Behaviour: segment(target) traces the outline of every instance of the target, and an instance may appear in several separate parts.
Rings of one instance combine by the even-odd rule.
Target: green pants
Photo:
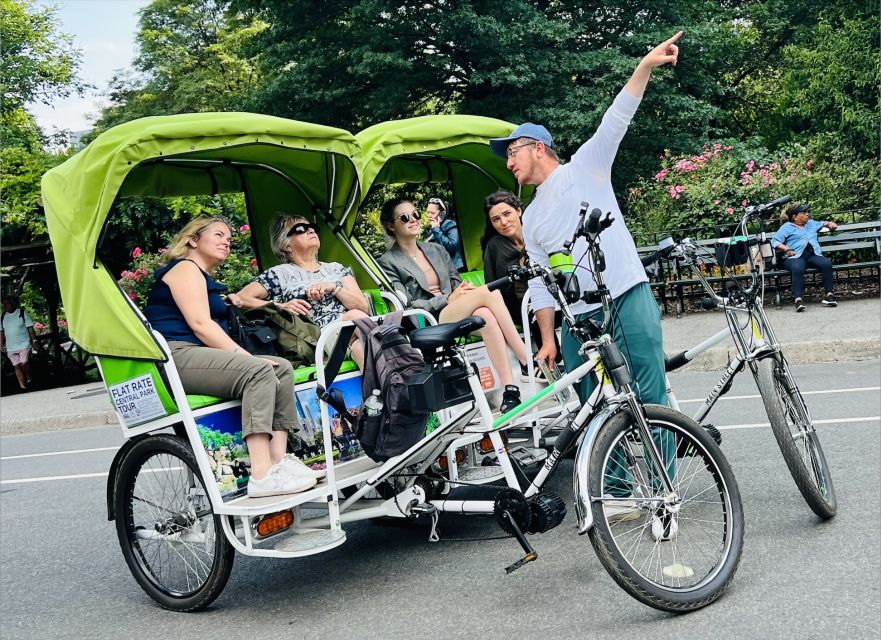
[[[648,283],[640,283],[612,301],[612,330],[608,331],[625,357],[631,374],[632,384],[643,403],[667,405],[660,311]],[[571,333],[567,322],[562,329],[562,347],[565,369],[570,372],[585,362],[579,354],[580,344]],[[595,386],[592,376],[588,376],[579,383],[577,390],[582,403],[586,401]],[[576,317],[576,322],[587,318],[602,321],[602,308]]]
[[[640,283],[612,301],[612,324],[610,333],[624,356],[631,374],[631,383],[643,403],[667,405],[665,373],[660,311],[648,283]],[[604,492],[616,497],[630,496],[632,482],[623,453],[619,448],[613,453],[605,474]],[[572,334],[568,323],[564,323],[562,334],[562,347],[565,370],[572,371],[584,362],[579,353],[580,344]],[[655,441],[663,458],[667,463],[668,472],[672,477],[675,448],[671,432],[664,432],[664,438],[655,430]],[[595,387],[593,376],[587,376],[581,380],[577,386],[578,395],[583,404]],[[602,308],[594,311],[576,316],[576,322],[587,318],[602,321]]]

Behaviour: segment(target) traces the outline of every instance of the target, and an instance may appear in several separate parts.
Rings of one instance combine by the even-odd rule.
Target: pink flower
[[[674,187],[677,193],[681,193],[685,191],[685,187],[682,185],[677,185]]]
[[[733,146],[725,146],[724,149],[725,151],[729,151],[733,150]]]
[[[680,198],[680,194],[676,191],[676,188],[671,186],[668,191],[670,195],[670,197],[674,199],[678,199]]]
[[[142,254],[142,251],[140,247],[136,247],[133,251],[132,254],[132,258],[136,258]]]
[[[719,205],[721,201],[719,200],[721,199],[716,199],[714,202],[715,205]]]
[[[257,266],[257,262],[256,258],[252,258],[251,263],[250,263],[252,267],[255,266]]]
[[[246,233],[250,231],[250,226],[249,224],[245,224],[239,227],[239,232],[242,233]]]
[[[137,299],[137,294],[133,293],[129,293],[128,296],[131,300],[136,301]]]
[[[750,171],[754,170],[756,163],[753,159],[747,163],[746,168],[749,172]]]
[[[734,210],[732,207],[727,207],[726,209],[726,213],[733,216]]]
[[[813,160],[808,160],[805,166],[809,170],[813,169],[814,165],[814,164]]]
[[[39,322],[37,322],[33,325],[36,330],[42,330],[46,328],[45,325]]]
[[[663,180],[667,174],[669,170],[665,168],[666,169],[663,169],[654,176],[654,179],[659,182]]]
[[[747,200],[743,199],[741,203],[741,206],[746,207],[747,205]]]
[[[159,249],[159,253],[162,254],[167,253],[168,249],[164,247]]]

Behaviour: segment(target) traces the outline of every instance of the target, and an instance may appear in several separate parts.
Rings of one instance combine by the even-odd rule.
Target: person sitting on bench
[[[810,205],[802,203],[793,203],[781,217],[782,225],[772,238],[771,245],[784,255],[783,267],[791,273],[792,289],[796,313],[806,310],[803,302],[805,270],[809,265],[821,271],[825,294],[821,302],[826,307],[837,307],[833,291],[833,274],[831,261],[823,255],[818,240],[818,232],[824,228],[834,231],[837,227],[837,223],[830,221],[820,222],[809,219]]]

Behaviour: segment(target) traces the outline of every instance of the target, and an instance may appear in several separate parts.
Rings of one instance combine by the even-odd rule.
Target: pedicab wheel
[[[770,424],[786,464],[801,494],[814,513],[825,520],[835,516],[837,509],[837,501],[831,474],[816,432],[801,394],[788,372],[785,361],[779,362],[773,358],[767,358],[758,362],[756,373],[756,382],[766,409]]]
[[[735,575],[741,556],[744,531],[744,518],[739,490],[730,466],[718,446],[702,428],[689,418],[666,407],[646,404],[645,413],[674,489],[673,494],[667,494],[658,464],[653,463],[639,433],[633,416],[627,411],[619,412],[602,426],[591,453],[589,479],[594,526],[589,530],[589,537],[602,564],[616,582],[634,598],[656,609],[677,613],[692,611],[708,605],[720,597]]]
[[[214,514],[190,446],[177,436],[162,434],[143,439],[136,444],[121,462],[114,493],[117,535],[123,555],[134,577],[144,591],[163,607],[177,611],[196,611],[207,607],[222,591],[230,577],[235,551],[226,538],[221,527],[220,516]]]

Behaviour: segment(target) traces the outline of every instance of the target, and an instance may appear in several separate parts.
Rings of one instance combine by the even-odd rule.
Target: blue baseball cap
[[[490,144],[492,151],[497,155],[506,159],[506,152],[509,145],[512,141],[521,138],[531,138],[540,141],[549,147],[553,147],[553,142],[552,137],[548,130],[543,126],[532,123],[525,123],[518,126],[508,137],[491,139]]]

